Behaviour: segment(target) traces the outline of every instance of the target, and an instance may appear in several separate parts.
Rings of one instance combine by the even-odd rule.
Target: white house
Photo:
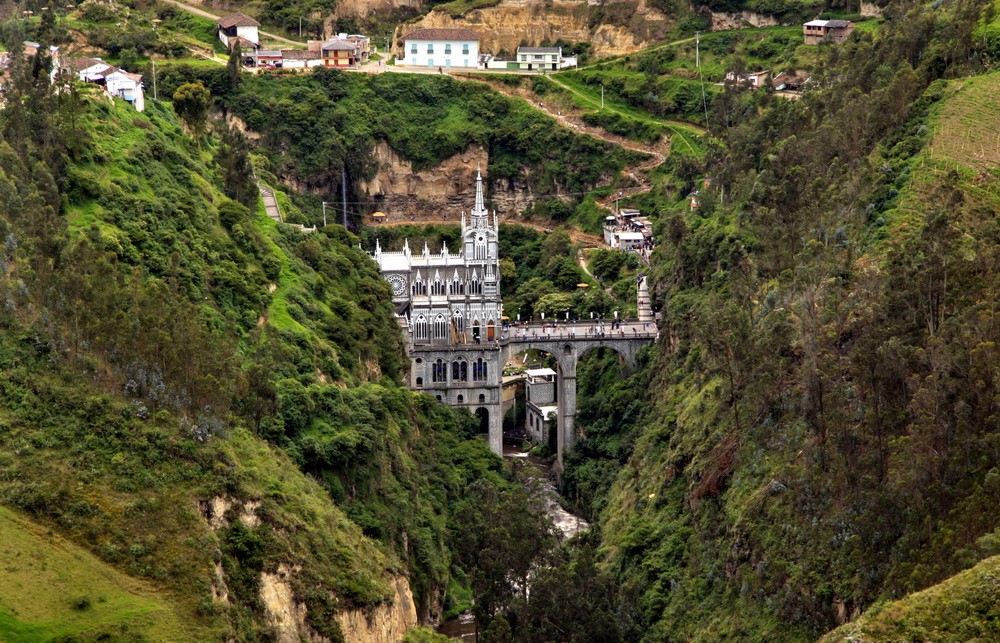
[[[253,47],[259,46],[260,42],[258,30],[260,23],[254,19],[241,13],[236,13],[219,18],[217,22],[219,26],[218,37],[230,50],[235,40],[241,39],[241,48],[246,48],[248,44]]]
[[[517,52],[517,61],[519,69],[524,70],[555,70],[559,69],[561,57],[561,47],[518,47]]]
[[[114,72],[116,68],[98,58],[81,57],[65,58],[63,69],[70,71],[82,81],[87,82],[103,83],[108,75]]]
[[[132,104],[136,111],[140,112],[144,111],[144,94],[141,74],[128,73],[119,69],[105,77],[106,91],[112,96],[121,98]]]
[[[729,71],[725,78],[725,83],[742,84],[747,84],[750,88],[757,89],[766,85],[770,80],[771,75],[769,71],[762,71],[748,72],[739,74]]]
[[[404,36],[404,51],[402,56],[397,57],[396,64],[434,68],[476,68],[479,60],[479,36],[470,30],[461,28],[430,28],[428,29],[418,29]]]

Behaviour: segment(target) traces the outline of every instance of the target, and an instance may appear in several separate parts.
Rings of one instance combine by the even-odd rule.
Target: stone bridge
[[[422,345],[410,346],[409,351],[414,367],[411,373],[411,388],[427,391],[448,405],[465,408],[485,421],[488,427],[490,449],[502,455],[503,443],[502,423],[503,419],[502,372],[505,365],[515,356],[530,350],[538,350],[552,355],[557,365],[557,402],[558,408],[557,455],[559,468],[566,449],[574,444],[576,437],[575,419],[577,408],[576,374],[579,361],[588,351],[599,348],[608,348],[618,353],[627,366],[635,367],[637,352],[644,346],[653,343],[658,335],[655,324],[650,321],[623,320],[619,325],[606,322],[584,323],[526,324],[504,327],[496,340],[448,346]],[[464,370],[455,368],[454,364],[473,364],[473,378],[463,377]]]
[[[654,324],[624,321],[613,331],[610,324],[604,324],[603,329],[587,324],[558,325],[553,328],[530,326],[510,329],[509,336],[500,340],[500,362],[504,365],[517,354],[530,350],[538,350],[551,354],[557,362],[557,400],[558,406],[557,427],[557,458],[561,467],[564,451],[574,444],[576,436],[575,418],[577,409],[576,392],[576,375],[578,362],[588,351],[599,348],[606,348],[616,351],[628,367],[635,368],[638,349],[655,341],[657,332]],[[492,451],[502,452],[502,416],[499,430],[495,431],[491,422],[489,440]]]

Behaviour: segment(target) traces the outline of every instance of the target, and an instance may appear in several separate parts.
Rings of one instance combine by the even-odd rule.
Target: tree
[[[227,66],[227,72],[230,88],[234,93],[238,88],[240,83],[241,65],[241,47],[238,39],[233,45]]]
[[[241,131],[233,127],[219,127],[221,140],[215,156],[215,160],[222,170],[223,189],[227,196],[249,208],[254,208],[257,202],[258,192],[253,176],[253,169],[250,159],[249,145],[245,136]]]
[[[480,480],[469,486],[465,500],[456,512],[454,540],[459,564],[470,573],[474,600],[473,612],[480,626],[487,626],[497,613],[509,610],[516,596],[526,601],[532,571],[550,556],[556,542],[553,525],[545,510],[545,500],[540,489],[521,484],[502,490],[489,480]]]
[[[192,131],[195,138],[199,137],[204,129],[206,123],[210,104],[210,91],[200,83],[187,83],[178,87],[173,96],[173,102],[174,110]]]

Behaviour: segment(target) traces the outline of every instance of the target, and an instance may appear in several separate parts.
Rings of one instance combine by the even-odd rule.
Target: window
[[[452,380],[463,382],[468,380],[468,364],[463,359],[452,363]]]
[[[416,386],[418,387],[422,387],[423,383],[423,378],[421,377],[417,377],[416,380]]]
[[[451,51],[451,43],[446,43],[445,46],[444,53],[449,56],[452,52]]]
[[[416,341],[427,341],[429,338],[429,325],[426,318],[422,315],[421,315],[416,318],[414,325],[414,330]]]
[[[473,381],[483,381],[487,380],[488,374],[488,364],[480,358],[475,362],[473,364]]]
[[[416,43],[412,43],[410,53],[413,54],[417,54],[417,47]]]
[[[432,382],[447,382],[447,364],[440,359],[437,359],[432,365]]]
[[[434,325],[434,339],[445,339],[448,337],[447,324],[444,316],[440,314],[435,318]]]
[[[462,52],[464,55],[468,55],[470,53],[469,48],[469,44],[467,43],[463,43],[462,48]]]
[[[462,395],[458,395],[457,398],[457,403],[461,404],[464,403],[464,396]]]
[[[485,395],[484,394],[480,394],[478,400],[479,398],[479,403],[485,403],[486,399]]]
[[[434,52],[433,43],[428,43],[427,48],[427,54],[433,54]]]

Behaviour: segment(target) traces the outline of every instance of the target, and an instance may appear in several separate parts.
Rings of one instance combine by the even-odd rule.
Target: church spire
[[[478,217],[485,217],[489,215],[484,205],[484,201],[481,170],[477,169],[477,179],[475,205],[471,213],[474,221]]]

